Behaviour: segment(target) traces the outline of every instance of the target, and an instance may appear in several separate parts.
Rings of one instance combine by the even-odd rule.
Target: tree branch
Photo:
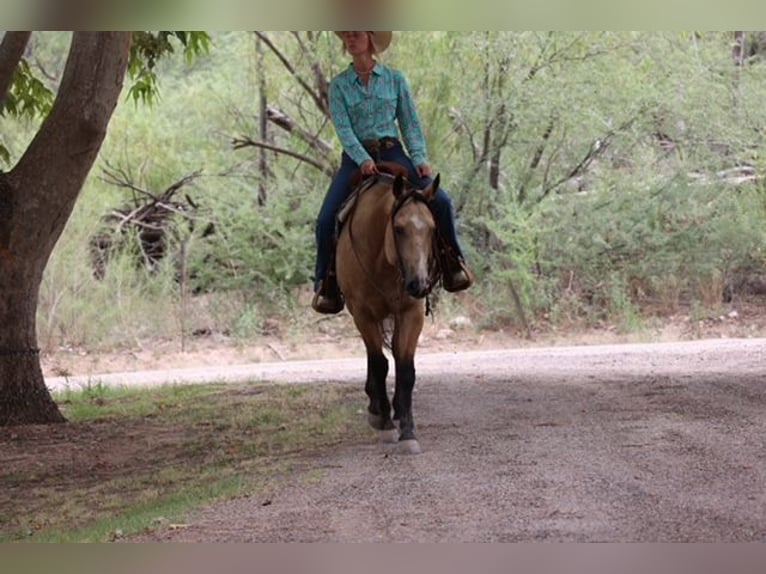
[[[162,202],[169,201],[176,192],[202,175],[202,170],[195,171],[190,174],[183,177],[170,185],[161,194],[156,194],[148,190],[142,188],[132,182],[132,177],[128,172],[121,168],[114,167],[108,162],[106,162],[106,167],[101,169],[103,174],[100,179],[106,183],[120,188],[124,188],[140,194],[147,197],[151,200],[149,203],[165,206]],[[134,198],[134,204],[139,205],[138,201]],[[145,207],[145,203],[138,207]]]
[[[255,141],[248,137],[234,138],[232,142],[234,150],[246,147],[255,147],[259,149],[264,149],[295,158],[321,171],[330,177],[334,176],[334,171],[332,167],[328,165],[324,165],[317,161],[305,155],[280,147],[262,142]]]
[[[102,168],[102,175],[99,179],[108,184],[118,187],[128,189],[141,195],[146,196],[155,201],[159,198],[151,192],[138,186],[132,182],[132,176],[122,168],[113,167],[111,163],[106,160],[106,167]],[[134,204],[138,205],[138,202],[134,195]]]
[[[479,152],[473,132],[468,124],[462,116],[457,108],[451,106],[448,111],[448,115],[453,125],[453,131],[457,133],[464,132],[467,134],[472,153],[472,159],[475,164],[478,160]]]
[[[299,84],[310,96],[314,101],[317,106],[323,113],[329,117],[329,109],[325,101],[323,101],[321,95],[316,92],[299,74],[282,52],[277,48],[267,35],[262,32],[256,31],[255,33],[264,43],[277,57],[283,65]]]
[[[527,172],[520,185],[517,194],[517,201],[520,205],[526,201],[526,189],[534,171],[538,168],[556,123],[557,118],[554,114],[549,120],[548,124],[542,135],[541,140],[536,148],[527,170]]]
[[[328,143],[299,126],[295,120],[285,113],[275,107],[267,106],[266,111],[266,115],[269,121],[288,132],[297,136],[323,155],[328,157],[333,151],[333,147]]]
[[[32,31],[20,31],[18,32],[6,32],[0,45],[0,110],[2,110],[6,96],[11,87],[15,71],[27,45]]]
[[[70,215],[83,184],[97,156],[106,133],[108,124],[118,100],[128,62],[131,32],[83,32],[77,31],[72,34],[71,45],[57,95],[49,114],[45,118],[36,134],[9,175],[14,183],[28,192],[18,215],[19,252],[23,254],[34,253],[36,264],[44,266]]]
[[[642,111],[639,111],[635,116],[627,120],[617,128],[608,132],[604,137],[595,139],[588,150],[578,164],[566,175],[544,189],[539,199],[540,202],[552,191],[567,181],[585,172],[590,165],[594,160],[605,152],[614,137],[618,134],[626,130],[635,122]]]
[[[190,174],[183,177],[179,180],[170,185],[162,194],[161,199],[165,200],[169,199],[173,196],[175,192],[182,188],[184,186],[192,182],[196,179],[202,175],[202,170],[197,170]]]
[[[316,56],[317,54],[316,46],[313,46],[313,49],[305,43],[301,37],[299,32],[292,33],[302,52],[306,58],[312,60],[310,67],[314,74],[315,91],[323,105],[322,110],[329,110],[329,97],[328,93],[329,87],[329,83],[320,63]],[[315,43],[313,35],[307,31],[308,40],[313,44]]]
[[[531,81],[541,71],[546,68],[558,64],[573,62],[582,62],[595,57],[606,55],[609,51],[601,49],[586,50],[584,54],[577,56],[570,56],[569,53],[573,51],[575,47],[583,38],[582,34],[572,39],[569,43],[562,47],[558,48],[554,46],[553,51],[547,58],[543,60],[547,47],[552,44],[553,33],[549,31],[546,44],[541,51],[536,62],[529,70],[523,81]]]

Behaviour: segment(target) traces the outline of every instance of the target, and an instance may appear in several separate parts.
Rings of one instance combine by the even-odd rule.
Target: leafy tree
[[[128,68],[135,81],[130,93],[135,100],[150,102],[156,86],[155,65],[160,57],[173,51],[173,41],[180,41],[189,57],[207,47],[206,34],[178,32],[145,33],[109,32],[74,32],[72,36],[67,58],[55,98],[32,73],[24,55],[31,32],[6,32],[0,45],[0,110],[4,116],[42,116],[43,120],[32,140],[9,171],[0,173],[0,425],[64,422],[63,417],[45,386],[37,349],[36,312],[40,286],[46,264],[70,216],[83,184],[96,158],[123,86],[124,77]]]

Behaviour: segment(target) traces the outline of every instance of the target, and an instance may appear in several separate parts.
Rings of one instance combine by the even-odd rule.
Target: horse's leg
[[[368,413],[368,422],[374,429],[383,431],[391,430],[395,428],[391,419],[391,407],[386,388],[386,379],[388,372],[388,361],[383,353],[383,338],[379,327],[376,322],[364,318],[357,314],[354,318],[355,323],[365,344],[367,355],[367,377],[365,387],[365,392],[369,398]]]
[[[399,421],[400,439],[404,452],[415,454],[419,453],[420,449],[415,436],[415,428],[412,410],[412,396],[415,383],[415,376],[414,357],[419,337],[423,327],[424,319],[422,311],[416,307],[396,317],[393,341],[393,351],[395,362],[395,371],[394,418]]]

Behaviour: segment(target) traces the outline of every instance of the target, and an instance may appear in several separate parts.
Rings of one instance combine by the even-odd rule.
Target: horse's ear
[[[395,178],[393,184],[393,191],[394,195],[397,199],[401,196],[404,189],[404,183],[402,174],[398,174]]]
[[[437,191],[439,188],[440,179],[440,175],[437,174],[431,184],[426,187],[423,191],[423,197],[429,202],[433,200]]]

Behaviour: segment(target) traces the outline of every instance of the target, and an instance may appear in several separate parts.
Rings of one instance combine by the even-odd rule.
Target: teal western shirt
[[[329,98],[331,117],[338,136],[344,150],[356,164],[360,165],[371,158],[360,142],[369,139],[379,139],[383,137],[399,137],[399,132],[413,162],[416,166],[428,162],[425,142],[417,112],[412,97],[409,86],[403,74],[380,63],[376,63],[370,76],[368,86],[363,84],[351,65],[332,80],[329,87]]]

